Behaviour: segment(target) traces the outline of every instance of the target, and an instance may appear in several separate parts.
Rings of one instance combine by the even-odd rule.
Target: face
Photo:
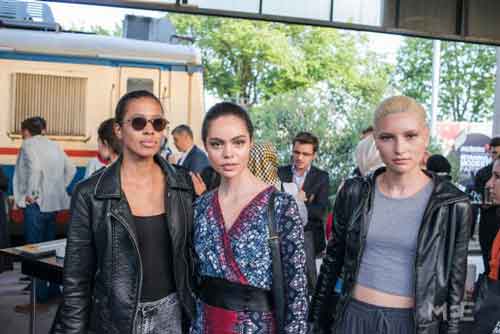
[[[158,102],[151,98],[143,97],[145,98],[134,99],[128,102],[124,118],[122,124],[116,126],[116,135],[122,142],[124,155],[131,154],[143,158],[151,158],[159,151],[161,142],[166,124],[166,120],[162,120],[163,116],[161,107]],[[159,124],[163,123],[163,128],[159,129],[155,129],[154,124]],[[143,129],[139,129],[144,123],[145,118],[147,121]]]
[[[22,139],[27,139],[31,137],[32,137],[32,136],[29,130],[25,129],[22,129],[21,131]]]
[[[185,152],[189,149],[192,144],[192,140],[191,139],[187,133],[182,132],[180,133],[175,133],[173,136],[174,144],[177,149],[181,152]]]
[[[486,186],[489,192],[491,201],[496,205],[500,205],[500,161],[498,160],[497,159],[493,166],[492,175],[492,176],[487,183]]]
[[[500,146],[492,146],[490,149],[490,153],[492,160],[496,160],[496,159],[500,158]]]
[[[209,125],[205,147],[209,159],[214,169],[223,177],[227,179],[233,178],[239,175],[247,168],[249,157],[250,148],[252,144],[249,132],[244,121],[237,117],[229,115],[227,116],[222,116],[213,120]]]
[[[311,165],[313,160],[315,159],[316,155],[313,144],[309,144],[305,143],[295,142],[292,152],[292,158],[295,169],[299,171],[304,171],[308,169]]]
[[[420,169],[423,160],[425,155],[429,140],[429,131],[423,119],[417,113],[411,112],[402,112],[400,113],[390,114],[377,121],[374,138],[382,160],[385,164],[387,169],[398,174],[405,174]]]

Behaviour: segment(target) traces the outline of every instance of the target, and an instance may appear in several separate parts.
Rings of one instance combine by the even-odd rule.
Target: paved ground
[[[29,303],[29,293],[21,291],[27,284],[19,281],[20,276],[20,263],[15,263],[14,271],[8,271],[0,274],[0,333],[5,334],[29,334],[29,314],[22,314],[14,312],[15,305]],[[36,324],[36,334],[47,334],[49,330],[56,311],[56,305],[52,305],[47,313],[39,313]]]

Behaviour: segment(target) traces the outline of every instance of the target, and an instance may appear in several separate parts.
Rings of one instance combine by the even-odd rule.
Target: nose
[[[231,158],[233,155],[233,149],[231,144],[225,144],[223,148],[223,157],[226,159]]]
[[[493,188],[493,182],[494,184],[493,175],[487,182],[485,186],[487,190],[488,189],[489,190]]]
[[[146,124],[146,125],[143,130],[143,133],[146,134],[153,134],[155,130],[154,129],[152,123],[153,122],[148,121]]]
[[[407,144],[405,140],[400,138],[396,138],[395,141],[394,152],[399,155],[403,154],[407,149]]]

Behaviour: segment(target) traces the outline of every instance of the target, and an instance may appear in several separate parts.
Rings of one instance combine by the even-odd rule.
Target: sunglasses
[[[130,123],[133,129],[137,131],[141,131],[142,130],[146,127],[149,122],[152,126],[155,131],[160,132],[164,130],[168,124],[168,122],[165,118],[161,118],[147,119],[146,118],[141,116],[138,116],[131,119],[129,119],[124,122],[129,123]]]

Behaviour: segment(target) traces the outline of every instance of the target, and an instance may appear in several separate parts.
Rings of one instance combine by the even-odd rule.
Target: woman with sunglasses
[[[467,196],[446,179],[421,169],[421,162],[429,142],[429,131],[424,108],[413,99],[401,95],[384,100],[374,114],[374,134],[375,144],[385,165],[367,176],[348,179],[337,195],[334,208],[335,220],[333,231],[321,269],[311,307],[310,318],[314,321],[315,333],[358,334],[458,334],[461,315],[461,303],[464,293],[470,225],[472,220],[471,209]],[[339,291],[336,286],[340,278],[343,283]]]
[[[158,155],[161,141],[167,123],[160,101],[152,94],[146,91],[135,91],[122,96],[116,108],[116,134],[122,143],[122,155],[109,167],[78,184],[73,194],[64,270],[64,300],[56,318],[53,333],[85,333],[92,328],[96,333],[137,334],[178,334],[187,332],[194,312],[194,304],[191,291],[191,258],[189,249],[192,221],[192,207],[193,193],[189,175],[175,168]]]
[[[277,191],[275,187],[265,183],[252,174],[247,167],[253,139],[253,127],[247,112],[241,107],[232,103],[224,102],[215,105],[206,114],[202,128],[202,137],[211,165],[221,177],[220,186],[199,198],[195,204],[194,247],[197,260],[196,275],[199,281],[197,311],[191,334],[233,334],[237,333],[254,334],[306,334],[307,297],[303,227],[294,198],[290,195]],[[282,279],[279,284],[284,290],[283,298],[275,300],[273,293],[279,288],[273,285],[274,274],[279,272],[272,270],[273,261],[278,258],[271,255],[269,224],[274,220],[279,238]]]

